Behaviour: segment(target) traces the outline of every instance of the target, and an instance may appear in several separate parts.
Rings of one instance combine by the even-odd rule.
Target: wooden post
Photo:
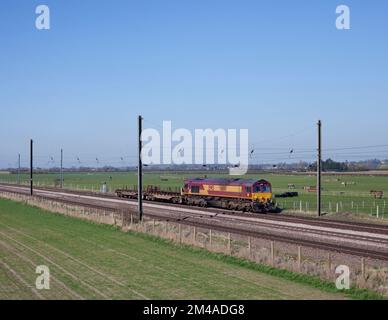
[[[167,237],[168,229],[168,223],[169,222],[165,221],[165,234]]]
[[[298,270],[301,271],[301,246],[298,246]]]
[[[271,241],[271,257],[270,255],[271,259],[271,265],[274,266],[275,264],[275,258],[274,241]]]
[[[252,243],[250,235],[248,238],[248,242],[249,256],[250,260],[252,257]]]
[[[328,268],[327,272],[329,278],[331,275],[332,263],[331,254],[329,251],[328,256]]]
[[[210,228],[209,233],[209,243],[211,249],[212,246],[212,231]]]
[[[153,234],[155,234],[155,219],[153,219]]]
[[[196,228],[194,225],[193,230],[193,242],[195,245],[196,239]]]
[[[361,258],[361,274],[363,279],[367,278],[366,277],[365,262],[365,258]]]
[[[228,236],[228,242],[227,244],[228,254],[231,254],[231,235],[229,231]]]
[[[181,245],[182,241],[182,227],[180,223],[179,223],[178,227],[179,225],[179,242]]]
[[[133,216],[131,212],[130,221],[130,226],[132,229],[133,223]]]

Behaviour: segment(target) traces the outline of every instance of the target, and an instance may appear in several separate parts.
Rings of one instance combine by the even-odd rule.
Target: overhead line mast
[[[142,169],[143,164],[142,163],[141,152],[142,154],[142,142],[141,138],[142,130],[142,123],[143,119],[141,115],[139,115],[138,118],[138,205],[139,221],[142,221],[143,217],[143,204],[142,200],[143,196]]]
[[[30,194],[32,197],[33,193],[33,141],[31,138],[30,143]]]
[[[319,120],[317,126],[318,124],[318,147],[317,168],[317,210],[318,216],[321,216],[321,210],[322,206],[321,199],[321,185],[322,165],[322,146],[321,131],[322,125],[321,120]]]

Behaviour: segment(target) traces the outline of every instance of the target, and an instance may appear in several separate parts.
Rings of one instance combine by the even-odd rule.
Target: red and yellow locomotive
[[[150,201],[168,202],[176,204],[184,204],[193,206],[225,208],[225,209],[259,213],[276,212],[280,211],[272,199],[272,188],[270,183],[265,180],[224,179],[193,178],[195,179],[186,179],[180,193],[169,190],[163,190],[159,187],[149,186],[143,192],[143,199]],[[123,198],[137,199],[138,193],[135,187],[134,189],[120,189],[116,190],[117,196]]]
[[[276,207],[272,199],[272,188],[270,183],[265,180],[228,179],[217,179],[197,178],[185,180],[181,193],[183,202],[192,205],[221,207],[233,210],[249,211],[254,212],[263,212],[276,211]]]

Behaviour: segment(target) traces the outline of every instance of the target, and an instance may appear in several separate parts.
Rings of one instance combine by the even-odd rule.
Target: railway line
[[[206,228],[243,235],[307,246],[314,248],[338,252],[381,260],[388,261],[388,226],[376,225],[327,219],[319,219],[279,215],[267,215],[247,214],[219,209],[199,208],[155,202],[144,201],[144,214],[150,218],[163,219],[188,225]],[[129,210],[136,213],[136,200],[122,200],[111,195],[88,192],[81,192],[69,190],[57,190],[50,188],[35,189],[35,195],[42,198],[54,200],[70,204],[107,210]],[[28,194],[29,188],[12,185],[0,185],[0,191],[24,194]]]

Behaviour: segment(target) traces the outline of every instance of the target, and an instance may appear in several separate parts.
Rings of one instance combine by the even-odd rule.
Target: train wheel
[[[202,199],[199,203],[199,206],[203,208],[207,207],[207,202],[203,200]]]

